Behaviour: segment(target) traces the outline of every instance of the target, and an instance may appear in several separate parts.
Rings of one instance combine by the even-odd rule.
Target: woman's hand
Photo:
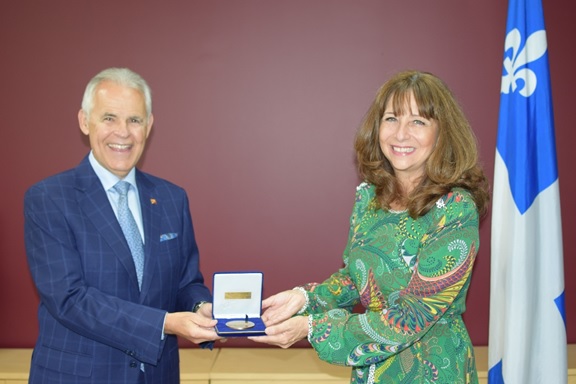
[[[307,337],[308,333],[308,316],[295,316],[283,322],[266,328],[266,336],[258,336],[248,337],[248,339],[256,342],[269,344],[278,346],[282,348],[288,348],[297,342]]]
[[[306,298],[303,292],[299,290],[288,290],[279,293],[268,298],[262,302],[262,308],[263,310],[262,319],[268,328],[269,327],[278,324],[290,318],[298,312],[303,307],[306,302]]]

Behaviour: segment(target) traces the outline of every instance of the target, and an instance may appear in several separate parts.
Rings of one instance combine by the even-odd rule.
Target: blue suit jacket
[[[137,171],[136,175],[145,236],[145,263],[142,287],[140,292],[130,251],[104,189],[86,157],[78,167],[46,179],[31,187],[25,194],[25,244],[30,271],[40,296],[39,318],[39,336],[33,353],[30,377],[30,383],[133,383],[142,382],[155,383],[179,383],[179,363],[177,337],[168,334],[162,341],[163,322],[167,312],[190,311],[198,300],[212,301],[199,269],[198,251],[194,236],[187,196],[183,189],[162,179]],[[140,370],[140,362],[145,364],[145,375]]]

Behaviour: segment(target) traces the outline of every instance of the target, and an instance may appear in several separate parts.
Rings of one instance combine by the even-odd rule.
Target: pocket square
[[[178,233],[165,233],[167,234],[162,234],[160,237],[160,242],[161,242],[174,239],[175,238],[178,236]]]

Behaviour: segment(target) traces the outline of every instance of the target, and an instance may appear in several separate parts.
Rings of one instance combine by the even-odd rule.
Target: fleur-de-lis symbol
[[[545,54],[547,49],[546,34],[545,30],[540,30],[533,33],[527,38],[525,46],[520,50],[522,41],[522,37],[518,29],[513,29],[507,35],[505,41],[505,52],[512,48],[512,56],[505,58],[503,63],[505,72],[502,78],[501,89],[501,93],[508,94],[510,91],[515,92],[518,86],[517,82],[520,78],[524,83],[524,87],[518,91],[523,96],[528,97],[535,91],[537,84],[537,76],[533,71],[527,68],[521,68],[528,63],[535,61]]]

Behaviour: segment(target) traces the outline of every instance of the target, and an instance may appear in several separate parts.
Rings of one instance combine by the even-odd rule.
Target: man
[[[32,357],[30,383],[179,383],[178,335],[196,343],[211,346],[211,341],[219,339],[213,328],[216,323],[211,316],[211,294],[203,282],[186,193],[180,187],[136,169],[152,127],[151,92],[145,80],[129,69],[110,68],[96,75],[87,85],[78,118],[81,131],[90,138],[91,153],[75,168],[48,178],[31,187],[25,195],[25,244],[30,271],[40,296],[39,318],[39,335]],[[120,188],[121,183],[127,188],[127,193]]]

